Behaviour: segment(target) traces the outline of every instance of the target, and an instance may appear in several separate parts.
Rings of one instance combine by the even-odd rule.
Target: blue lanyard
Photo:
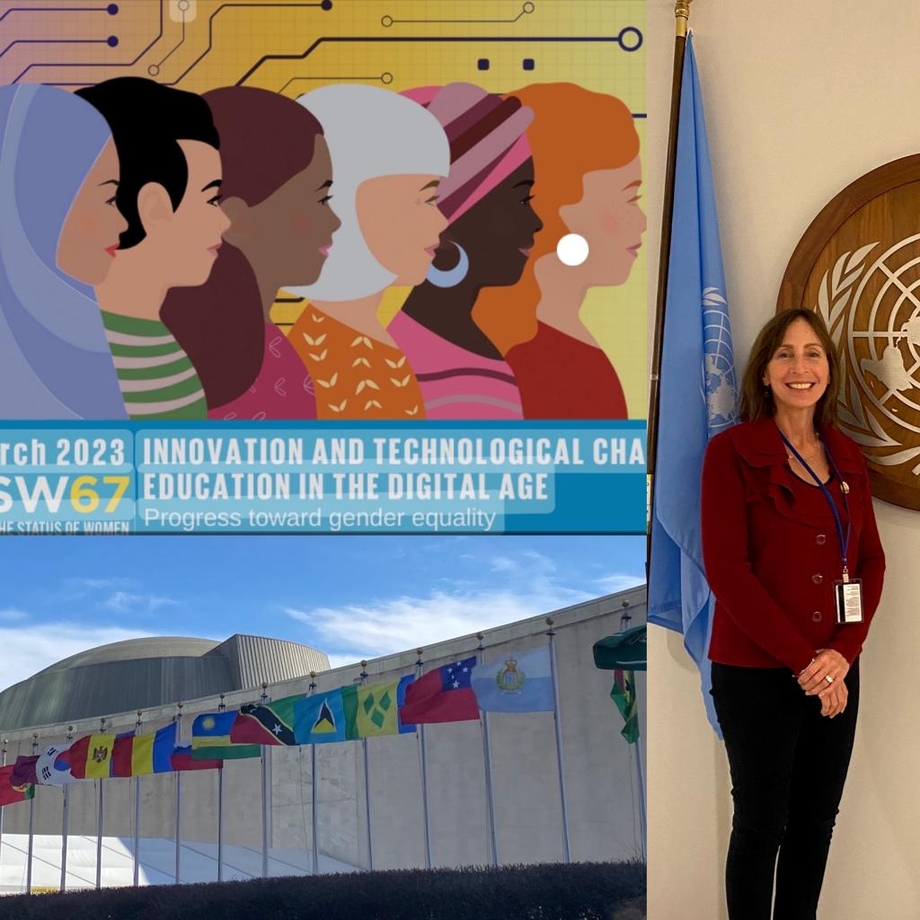
[[[848,501],[849,487],[840,475],[829,448],[825,445],[825,451],[831,468],[834,474],[840,482],[847,522],[846,536],[844,537],[843,527],[838,509],[828,488],[821,480],[783,433],[778,431],[783,442],[803,467],[812,477],[821,489],[829,505],[833,515],[840,545],[843,563],[843,582],[849,582],[847,559],[852,527]]]

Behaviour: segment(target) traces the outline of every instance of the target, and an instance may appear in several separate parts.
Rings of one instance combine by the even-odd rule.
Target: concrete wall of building
[[[646,622],[644,587],[553,612],[572,859],[627,859],[642,852],[635,749],[620,736],[622,720],[609,695],[613,674],[593,667],[592,643],[619,630],[624,612],[635,626]],[[553,713],[492,714],[489,721],[498,852],[501,863],[560,861],[564,850]],[[490,859],[483,733],[480,721],[427,726],[426,733],[429,816],[432,865],[439,866],[486,864]],[[419,735],[408,735],[369,739],[367,749],[374,868],[420,867],[426,863]],[[319,852],[352,865],[369,867],[364,749],[360,741],[315,746],[318,793]],[[267,749],[271,782],[270,838],[272,847],[312,851],[312,749],[308,746]],[[173,837],[175,829],[177,773],[156,776],[103,780],[105,835],[131,837],[134,833],[134,782],[140,782],[142,837]],[[257,760],[227,761],[224,771],[225,843],[259,848],[262,841],[261,762]],[[182,840],[217,842],[217,771],[210,771],[181,774]],[[482,640],[487,656],[524,651],[547,642],[545,617],[538,617],[488,631]],[[70,785],[69,834],[96,834],[97,792],[93,782]],[[61,834],[63,792],[53,787],[36,787],[34,832]],[[67,726],[8,733],[7,760],[65,738]],[[412,670],[417,654],[410,650],[367,663],[368,683],[384,683]],[[425,649],[425,670],[476,652],[478,639],[468,636]],[[319,692],[358,681],[361,668],[359,664],[316,675]],[[182,734],[188,739],[194,714],[215,710],[221,701],[216,697],[182,704]],[[4,830],[22,833],[28,830],[28,804],[4,808]],[[143,730],[154,730],[175,715],[175,706],[143,713]],[[309,678],[268,687],[273,698],[308,692]],[[109,716],[106,728],[122,731],[134,725],[137,713]],[[254,700],[252,692],[225,695],[229,709]],[[99,729],[98,721],[73,724],[74,738]],[[636,677],[640,704],[645,698],[645,675]]]

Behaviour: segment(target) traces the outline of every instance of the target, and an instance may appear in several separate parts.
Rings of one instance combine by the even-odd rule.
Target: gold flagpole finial
[[[677,37],[685,37],[687,34],[691,0],[676,0],[675,9],[677,32]]]

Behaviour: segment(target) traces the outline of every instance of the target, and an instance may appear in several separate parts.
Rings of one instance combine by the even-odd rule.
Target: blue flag
[[[343,687],[334,690],[305,696],[294,705],[294,735],[296,744],[304,744],[338,742],[358,737],[353,728],[354,716],[347,720]],[[355,688],[346,688],[354,696]],[[350,732],[348,722],[353,724]]]
[[[518,655],[507,654],[490,662],[477,665],[473,673],[472,684],[479,706],[483,711],[514,712],[554,711],[554,695],[548,646]]]
[[[704,576],[700,526],[700,483],[703,457],[709,438],[737,422],[737,385],[714,194],[702,102],[691,35],[687,40],[682,79],[668,285],[661,366],[658,461],[654,482],[655,493],[649,588],[649,621],[683,633],[685,647],[700,669],[704,698],[710,722],[719,732],[711,702],[708,654],[713,598]]]
[[[405,702],[407,688],[415,681],[415,674],[410,674],[402,677],[399,682],[397,689],[397,704],[399,710],[404,706]],[[416,725],[412,723],[404,723],[402,719],[398,717],[398,733],[412,733],[416,732]]]

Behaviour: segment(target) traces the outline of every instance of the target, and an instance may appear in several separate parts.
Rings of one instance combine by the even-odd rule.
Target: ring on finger
[[[831,675],[827,674],[829,675],[825,675],[824,679],[829,685],[833,683],[834,679]]]

